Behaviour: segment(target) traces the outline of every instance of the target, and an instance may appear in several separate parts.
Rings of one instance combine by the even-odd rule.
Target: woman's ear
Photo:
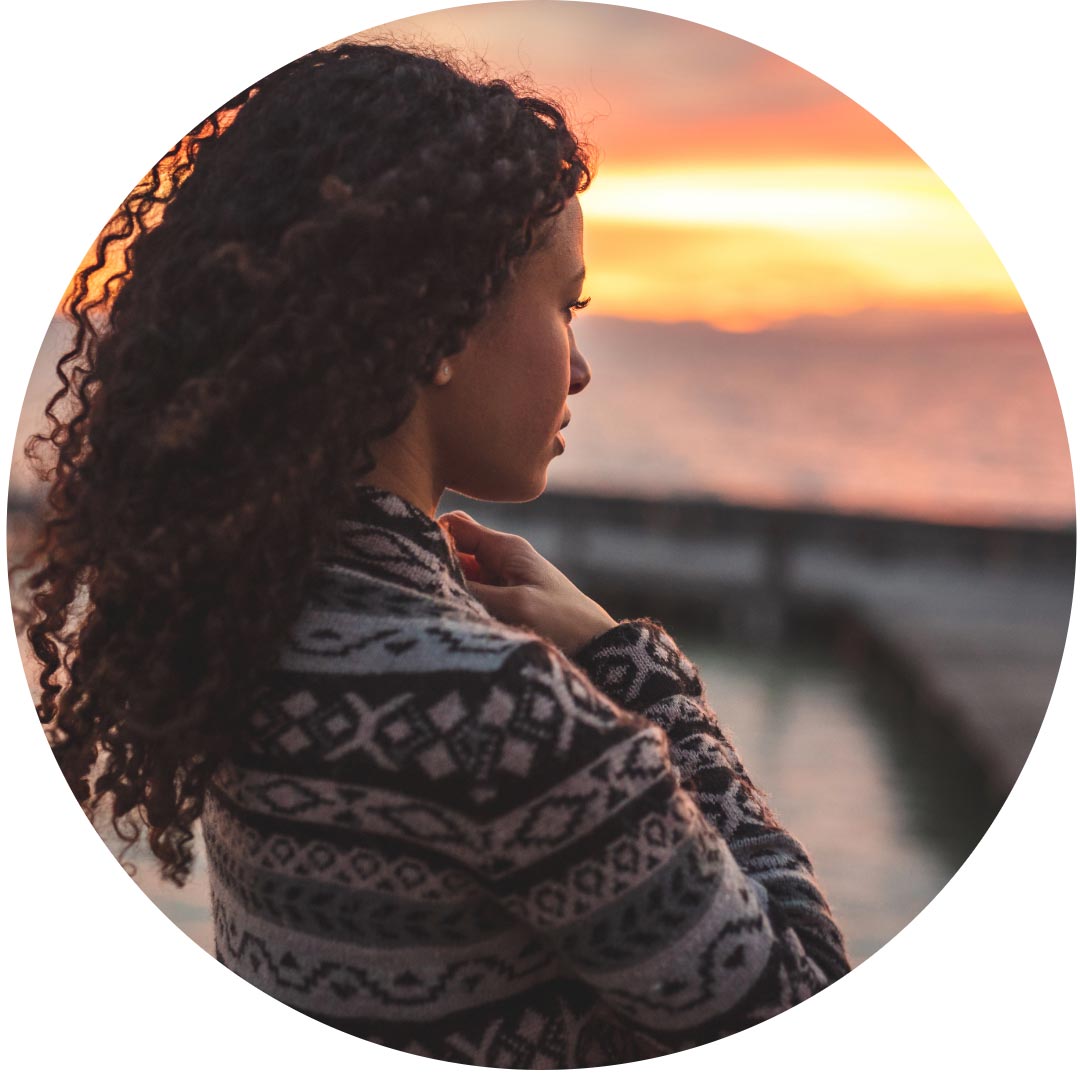
[[[442,386],[449,382],[454,376],[466,364],[476,331],[475,325],[468,331],[463,344],[457,352],[440,358],[433,374],[432,381],[435,386]]]

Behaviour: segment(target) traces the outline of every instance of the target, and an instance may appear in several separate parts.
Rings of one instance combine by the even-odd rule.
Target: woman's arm
[[[841,934],[831,919],[820,916],[829,909],[814,882],[811,861],[801,844],[781,827],[761,793],[752,782],[726,732],[707,703],[697,669],[661,625],[647,618],[626,621],[592,639],[572,657],[597,687],[624,708],[640,712],[662,727],[669,738],[670,756],[683,786],[712,825],[722,834],[741,869],[768,889],[771,903],[783,910],[788,922],[799,931],[804,947],[824,973],[835,979],[850,969]]]
[[[669,734],[647,714],[622,708],[549,643],[539,640],[518,647],[499,672],[490,702],[517,702],[507,737],[528,735],[530,764],[527,776],[503,776],[490,806],[499,812],[483,821],[471,868],[506,907],[541,933],[568,969],[595,989],[624,1019],[673,1050],[694,1047],[768,1018],[805,999],[850,969],[842,941],[801,847],[775,823],[750,785],[728,768],[727,789],[718,781],[692,790],[674,764]],[[654,699],[649,708],[664,713],[685,709],[669,693]],[[641,640],[633,627],[620,631]]]

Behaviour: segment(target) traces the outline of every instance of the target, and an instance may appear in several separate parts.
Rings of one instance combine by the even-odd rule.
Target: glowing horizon
[[[582,196],[592,312],[669,322],[699,319],[726,330],[751,331],[802,315],[844,315],[869,307],[978,312],[1023,312],[1021,300],[987,240],[948,188],[902,140],[846,95],[805,70],[739,38],[689,22],[639,10],[588,4],[560,6],[557,19],[550,4],[521,2],[449,9],[392,22],[371,32],[450,47],[495,76],[530,71],[539,89],[564,103],[573,124],[600,153],[594,185]]]
[[[560,7],[560,19],[551,19],[551,5],[523,2],[448,9],[377,27],[370,34],[431,42],[483,60],[479,74],[512,76],[530,70],[540,90],[564,101],[576,127],[600,150],[596,179],[583,197],[592,313],[669,322],[701,320],[724,330],[750,332],[803,315],[843,316],[866,308],[995,313],[1024,311],[1024,306],[989,243],[952,193],[911,149],[855,102],[809,73],[752,44],[696,24],[625,8],[585,4]],[[118,267],[122,252],[117,244],[102,279]],[[662,69],[641,70],[659,54],[668,58]]]
[[[701,320],[728,330],[753,330],[803,314],[845,314],[868,307],[946,309],[996,312],[1024,310],[1020,299],[986,240],[951,192],[922,163],[748,163],[678,165],[603,170],[582,198],[590,260],[589,290],[596,293],[596,311],[661,321]]]

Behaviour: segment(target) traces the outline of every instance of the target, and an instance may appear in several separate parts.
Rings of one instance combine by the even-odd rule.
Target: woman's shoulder
[[[494,677],[518,651],[531,646],[545,648],[546,641],[530,629],[511,626],[496,619],[464,591],[438,595],[355,574],[335,573],[331,570],[316,577],[278,655],[278,668],[296,672],[361,675],[487,673]]]

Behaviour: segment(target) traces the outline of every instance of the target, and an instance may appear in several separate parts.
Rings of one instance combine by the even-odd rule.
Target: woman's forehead
[[[579,204],[576,198],[565,206],[550,224],[545,243],[539,253],[550,267],[565,275],[572,275],[580,268],[582,260],[583,221]]]
[[[580,248],[583,230],[583,217],[579,200],[576,196],[567,202],[563,209],[556,217],[556,238],[562,237],[576,248]]]
[[[559,286],[573,287],[575,275],[582,269],[582,221],[580,209],[575,198],[555,217],[547,220],[537,231],[532,248],[518,264],[510,266],[511,279],[545,285],[551,280]]]

